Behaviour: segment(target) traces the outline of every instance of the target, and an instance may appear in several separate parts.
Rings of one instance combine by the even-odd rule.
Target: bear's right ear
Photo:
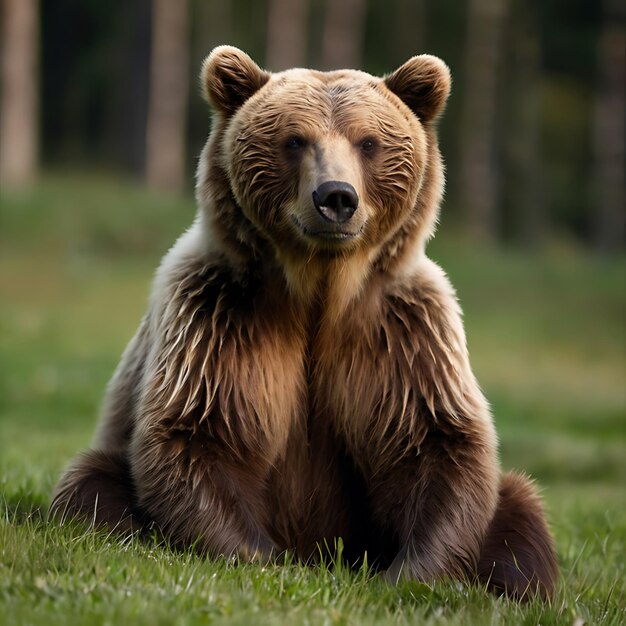
[[[201,79],[206,99],[216,110],[227,115],[232,115],[237,109],[269,80],[270,74],[260,69],[249,56],[237,48],[230,46],[219,46],[214,49],[205,60],[201,72]]]

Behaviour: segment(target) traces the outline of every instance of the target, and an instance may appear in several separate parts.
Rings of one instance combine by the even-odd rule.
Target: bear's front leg
[[[498,472],[492,435],[488,432],[467,424],[459,429],[433,430],[427,434],[418,451],[404,454],[376,483],[372,495],[376,514],[399,541],[400,549],[386,573],[386,577],[391,583],[406,578],[427,582],[446,577],[461,579],[471,576],[475,569],[482,542],[497,505]]]
[[[224,443],[217,447],[204,432],[165,429],[159,424],[137,429],[131,448],[131,466],[140,506],[173,544],[182,547],[193,546],[202,553],[212,556],[235,556],[244,560],[267,560],[278,551],[265,530],[266,512],[265,486],[267,470],[259,455],[252,452],[237,451]]]

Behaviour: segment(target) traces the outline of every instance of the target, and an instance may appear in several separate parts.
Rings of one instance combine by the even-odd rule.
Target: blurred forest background
[[[152,188],[190,192],[196,159],[210,127],[209,109],[201,99],[197,78],[202,60],[215,44],[229,43],[240,47],[271,71],[300,65],[324,69],[354,66],[378,75],[390,71],[413,54],[427,52],[441,56],[450,66],[454,79],[453,95],[441,124],[442,148],[448,167],[448,190],[444,218],[485,243],[504,242],[536,249],[555,237],[608,253],[622,250],[625,242],[624,175],[625,111],[625,5],[621,0],[209,0],[137,0],[118,2],[78,0],[2,0],[2,96],[0,104],[0,173],[3,187],[32,183],[40,170],[77,169],[84,172],[108,170],[142,179]]]

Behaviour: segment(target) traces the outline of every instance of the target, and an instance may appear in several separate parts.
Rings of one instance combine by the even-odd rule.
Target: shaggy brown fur
[[[444,576],[479,580],[497,592],[550,596],[557,578],[554,551],[537,496],[528,480],[516,475],[499,476],[496,440],[489,410],[470,369],[459,307],[445,274],[425,256],[424,245],[434,230],[444,183],[434,123],[446,101],[451,81],[446,65],[432,56],[415,57],[383,80],[358,71],[321,72],[293,70],[272,76],[237,49],[221,46],[208,57],[202,80],[217,115],[198,170],[197,195],[200,209],[195,223],[164,259],[156,277],[148,312],[109,386],[94,450],[80,457],[63,476],[53,498],[52,512],[130,531],[146,522],[156,523],[176,545],[195,545],[206,554],[266,559],[289,548],[305,561],[342,536],[349,561],[356,562],[366,552],[392,582],[402,576],[428,581]],[[325,181],[346,181],[358,196],[358,207],[345,223],[330,223],[314,205],[312,192]]]
[[[520,600],[538,593],[544,599],[551,597],[558,574],[556,563],[553,557],[553,542],[545,521],[540,500],[532,485],[526,477],[509,473],[502,477],[499,494],[499,504],[483,544],[477,569],[478,579],[490,589],[499,594],[506,594]]]
[[[95,526],[105,526],[122,534],[129,534],[142,528],[142,521],[132,510],[136,499],[130,478],[130,469],[127,455],[120,452],[112,453],[90,450],[78,456],[64,474],[55,490],[54,512],[62,519],[78,518],[91,523]]]

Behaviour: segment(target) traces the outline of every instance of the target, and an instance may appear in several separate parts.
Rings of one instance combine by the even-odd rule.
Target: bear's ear
[[[216,110],[228,115],[232,114],[270,79],[270,74],[259,68],[249,56],[237,48],[229,46],[219,46],[212,51],[204,62],[201,73],[201,79],[206,99]]]
[[[451,79],[449,68],[441,59],[430,55],[421,55],[413,57],[384,79],[386,87],[399,97],[418,117],[421,121],[426,123],[434,119],[442,110],[450,93]]]

